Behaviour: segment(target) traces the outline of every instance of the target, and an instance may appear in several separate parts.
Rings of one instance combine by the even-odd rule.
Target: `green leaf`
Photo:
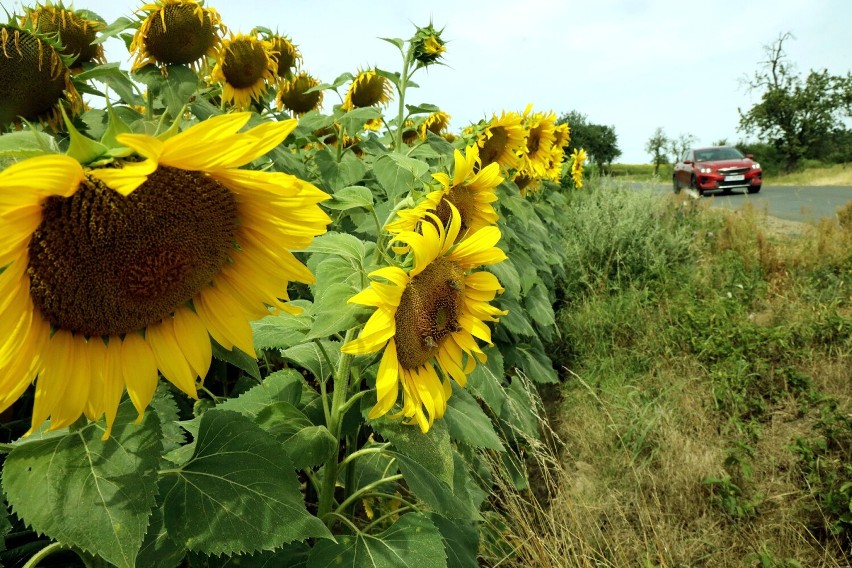
[[[504,363],[502,354],[495,346],[485,351],[488,358],[485,365],[479,364],[468,376],[467,388],[478,398],[487,404],[491,411],[497,415],[501,413],[506,397],[503,387],[504,375]]]
[[[378,38],[389,43],[396,46],[401,52],[403,51],[404,43],[403,39],[397,38]]]
[[[117,135],[131,132],[130,128],[119,115],[111,104],[107,103],[108,125],[100,140],[100,142],[109,148],[114,148],[120,146],[116,138]]]
[[[296,371],[292,369],[285,369],[271,374],[258,385],[243,393],[238,397],[229,399],[217,405],[215,409],[233,411],[249,417],[256,417],[264,408],[279,402],[285,402],[295,406],[300,403],[304,381],[303,377]]]
[[[23,441],[12,450],[5,460],[2,482],[6,496],[15,513],[38,532],[101,557],[119,567],[133,567],[143,542],[156,495],[156,473],[161,451],[159,420],[156,412],[147,412],[139,425],[134,424],[136,412],[129,400],[125,400],[120,406],[111,437],[103,441],[104,423],[90,423],[72,432],[65,431],[54,437]]]
[[[514,362],[517,366],[523,370],[526,375],[536,383],[558,383],[558,374],[553,367],[552,361],[544,351],[542,347],[528,344],[517,344],[513,350]]]
[[[389,153],[378,158],[374,165],[374,174],[387,195],[389,201],[394,202],[415,188],[415,182],[429,170],[429,165],[425,162],[393,153]],[[423,182],[417,182],[418,187]]]
[[[300,410],[291,404],[284,402],[279,402],[263,409],[257,416],[257,424],[263,429],[279,441],[297,469],[303,469],[325,463],[336,451],[338,447],[337,441],[325,426],[319,426],[313,425],[306,415]]]
[[[418,105],[405,105],[406,108],[409,114],[428,114],[437,112],[441,110],[440,107],[433,104],[426,103],[422,103]]]
[[[333,193],[333,201],[322,203],[325,208],[342,211],[357,208],[372,209],[373,205],[373,195],[369,188],[362,186],[348,186]]]
[[[4,514],[0,515],[0,552],[6,550],[5,543],[5,537],[10,531],[12,527],[8,514]]]
[[[80,133],[74,126],[65,113],[64,108],[60,106],[60,108],[70,140],[69,146],[66,152],[67,154],[82,164],[88,164],[107,154],[109,149],[102,144]]]
[[[448,431],[446,425],[439,421],[434,423],[432,427],[426,434],[422,433],[418,427],[387,419],[381,419],[371,423],[374,429],[386,439],[391,442],[395,452],[409,457],[430,471],[438,479],[448,486],[452,486],[453,474],[453,467],[452,448]]]
[[[471,523],[452,520],[434,513],[427,515],[440,531],[447,557],[447,568],[478,568],[479,532],[476,526]]]
[[[507,398],[500,417],[529,438],[538,440],[538,416],[534,410],[536,406],[535,397],[524,384],[522,380],[516,377],[506,390]]]
[[[125,17],[120,17],[115,21],[102,29],[95,40],[91,43],[98,44],[102,43],[108,39],[115,36],[134,25],[135,20]]]
[[[366,253],[366,244],[355,236],[344,233],[331,232],[315,237],[306,252],[329,254],[351,259],[357,262],[359,265],[363,263]]]
[[[186,548],[172,540],[165,529],[162,510],[159,506],[154,508],[146,536],[136,560],[136,568],[174,568],[180,565],[187,552]]]
[[[532,287],[524,298],[524,305],[531,318],[539,328],[555,325],[555,316],[552,305],[546,289],[544,285],[540,284]]]
[[[432,507],[435,511],[444,516],[457,519],[475,520],[480,518],[478,507],[475,503],[469,487],[472,482],[466,465],[457,454],[453,451],[454,471],[452,486],[447,486],[443,479],[439,479],[433,472],[416,461],[406,456],[400,454],[396,455],[400,471],[412,492],[420,499]]]
[[[515,267],[511,259],[507,259],[502,262],[487,267],[487,270],[495,275],[498,279],[500,283],[508,292],[507,297],[519,297],[521,292],[521,283],[520,276]]]
[[[325,148],[314,155],[314,161],[318,168],[324,188],[333,192],[344,188],[348,186],[357,185],[365,176],[367,169],[363,162],[356,157],[350,152],[344,153],[340,162]]]
[[[202,414],[194,455],[188,462],[175,470],[163,472],[161,487],[166,529],[173,539],[186,545],[187,549],[207,554],[240,554],[273,549],[291,541],[331,536],[324,524],[306,510],[292,462],[275,439],[246,417],[235,412],[213,409]]]
[[[311,320],[310,315],[304,312],[297,316],[286,313],[268,316],[260,320],[252,322],[254,348],[258,350],[269,349],[284,349],[303,342],[306,334],[310,330]],[[296,301],[296,305],[304,307],[307,302]]]
[[[325,381],[331,376],[340,357],[340,342],[324,340],[321,341],[322,348],[315,342],[308,342],[292,347],[281,352],[282,356],[309,371],[318,381]],[[326,354],[330,360],[330,364],[326,359]]]
[[[439,531],[426,515],[411,513],[401,517],[388,529],[376,535],[371,535],[363,533],[338,537],[339,542],[321,541],[314,548],[308,560],[307,568],[447,568],[446,556]]]
[[[359,292],[349,284],[341,282],[332,284],[324,289],[322,293],[316,299],[311,311],[315,318],[307,339],[317,339],[327,337],[340,331],[346,330],[355,325],[365,316],[371,313],[371,309],[355,304],[348,303],[349,299]]]
[[[166,383],[162,380],[158,385],[150,406],[157,413],[161,426],[162,434],[163,454],[172,451],[186,443],[186,439],[183,430],[178,423],[179,419],[179,409]]]
[[[179,118],[183,109],[190,101],[197,92],[199,79],[197,75],[190,67],[183,65],[170,65],[168,69],[168,74],[165,78],[165,82],[162,93],[168,114],[175,119]]]
[[[459,387],[454,382],[453,387],[453,393],[448,402],[448,406],[444,417],[449,433],[452,438],[474,447],[491,449],[500,451],[504,449],[499,437],[494,429],[491,421],[470,393]]]
[[[130,105],[143,105],[145,102],[139,94],[139,88],[120,68],[118,62],[113,62],[100,65],[77,75],[76,79],[83,81],[94,80],[103,83],[112,90],[126,103]],[[103,33],[98,38],[104,38]]]
[[[526,312],[517,301],[504,297],[499,300],[499,304],[500,308],[508,311],[507,315],[501,317],[500,321],[500,325],[513,334],[528,337],[537,337],[537,333],[533,327]]]
[[[231,350],[227,350],[213,340],[213,356],[220,360],[224,361],[244,371],[250,376],[261,381],[261,376],[257,360],[235,347]]]
[[[18,160],[41,155],[53,153],[58,153],[59,149],[54,138],[43,133],[33,130],[26,130],[26,131],[7,133],[0,136],[0,169]]]
[[[349,466],[352,468],[350,481],[353,492],[381,480],[387,475],[394,475],[398,469],[389,466],[393,458],[388,451],[384,451],[361,455]],[[395,490],[392,482],[387,482],[375,487],[374,491],[393,493]],[[366,442],[362,449],[379,447],[375,442]],[[345,470],[340,472],[342,479],[346,474]]]
[[[291,543],[280,549],[248,555],[237,555],[226,558],[213,558],[194,553],[190,554],[189,558],[191,567],[211,566],[217,568],[305,568],[311,549],[306,543]]]
[[[351,135],[364,129],[364,125],[369,121],[382,117],[382,113],[377,107],[365,107],[354,109],[346,113],[338,119],[344,133]]]

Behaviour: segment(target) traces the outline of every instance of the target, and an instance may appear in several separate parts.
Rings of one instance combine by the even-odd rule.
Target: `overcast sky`
[[[528,102],[538,110],[552,110],[559,114],[576,109],[594,123],[612,125],[616,130],[622,163],[649,163],[644,144],[658,126],[670,137],[688,133],[697,137],[699,144],[710,144],[725,137],[732,143],[744,137],[738,130],[738,107],[746,110],[760,99],[747,91],[741,81],[754,73],[766,58],[762,48],[788,30],[796,38],[785,43],[785,51],[803,77],[811,68],[844,75],[852,69],[852,0],[715,0],[707,3],[676,0],[439,0],[435,1],[383,0],[207,0],[206,5],[217,9],[231,31],[247,32],[259,24],[289,36],[303,54],[303,68],[326,83],[340,74],[375,65],[396,72],[401,66],[397,50],[378,37],[410,38],[416,27],[433,21],[448,41],[444,67],[432,67],[415,76],[422,88],[409,91],[407,103],[435,103],[452,116],[451,129],[456,130],[501,110],[522,111]],[[122,0],[76,0],[73,7],[91,9],[109,22],[127,15],[145,3]],[[119,40],[107,41],[109,59],[129,68],[128,56]],[[327,92],[326,101],[335,101],[335,95]]]

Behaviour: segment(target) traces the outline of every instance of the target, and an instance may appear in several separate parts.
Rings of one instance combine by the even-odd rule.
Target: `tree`
[[[762,141],[772,144],[783,158],[784,166],[787,171],[794,170],[803,157],[823,158],[827,138],[843,139],[842,132],[846,130],[843,119],[852,117],[852,74],[848,73],[845,77],[829,75],[827,70],[817,71],[812,70],[804,80],[794,73],[783,48],[784,42],[794,37],[788,32],[780,35],[775,42],[764,47],[767,59],[747,83],[748,90],[761,91],[761,100],[746,112],[740,111],[740,130],[755,135]]]
[[[587,116],[576,111],[572,111],[561,116],[556,123],[560,124],[567,122],[570,128],[570,147],[585,149],[590,160],[602,171],[610,165],[614,159],[622,154],[617,144],[617,137],[614,127],[589,123]]]
[[[663,164],[668,164],[668,157],[666,151],[672,142],[665,134],[662,128],[658,127],[652,136],[646,143],[645,150],[652,155],[652,162],[654,166],[654,175],[658,175],[659,166]]]
[[[684,134],[682,133],[677,138],[669,140],[669,149],[673,155],[676,162],[682,154],[683,155],[685,151],[693,146],[697,139],[694,135],[688,133]],[[724,143],[717,145],[725,145]]]

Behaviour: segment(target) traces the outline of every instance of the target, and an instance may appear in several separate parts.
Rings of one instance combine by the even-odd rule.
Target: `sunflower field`
[[[548,245],[567,209],[571,190],[582,187],[584,151],[570,147],[570,131],[551,111],[511,110],[451,132],[448,111],[417,101],[414,75],[448,56],[442,30],[419,26],[410,39],[384,39],[400,56],[399,70],[360,69],[326,82],[312,76],[294,40],[270,29],[230,30],[214,8],[193,0],[157,0],[110,24],[91,12],[51,3],[25,7],[0,28],[0,410],[3,494],[9,514],[0,516],[0,561],[9,566],[309,566],[465,568],[511,556],[512,543],[502,537],[497,487],[529,488],[525,455],[540,437],[536,384],[558,381],[546,348],[558,336],[553,309],[558,282],[565,277],[565,252]],[[130,70],[106,59],[102,45],[107,38],[122,38],[129,52]]]

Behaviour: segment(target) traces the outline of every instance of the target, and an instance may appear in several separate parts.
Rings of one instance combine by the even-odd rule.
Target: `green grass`
[[[601,179],[574,199],[560,240],[574,258],[560,296],[558,318],[561,337],[549,349],[561,370],[562,384],[545,394],[549,423],[561,442],[535,451],[530,459],[549,472],[543,481],[548,498],[533,501],[535,514],[526,505],[506,506],[506,529],[517,544],[514,565],[605,566],[848,566],[852,560],[852,344],[852,230],[827,219],[797,239],[766,233],[756,211],[729,212],[706,209],[704,204],[672,195],[654,203],[646,193],[619,189],[619,184]]]

